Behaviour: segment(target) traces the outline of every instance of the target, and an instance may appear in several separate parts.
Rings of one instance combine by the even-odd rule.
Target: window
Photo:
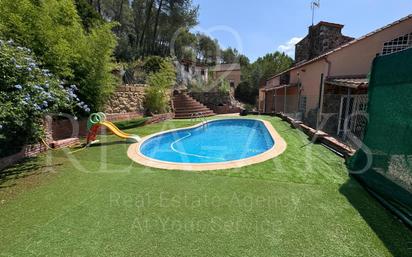
[[[189,72],[189,65],[187,64],[184,65],[184,70],[187,72]]]
[[[205,74],[205,70],[203,69],[201,69],[201,75],[204,76]]]
[[[398,52],[406,49],[411,47],[412,45],[412,33],[410,33],[392,40],[388,42],[385,42],[383,47],[382,54],[382,55],[386,55]]]
[[[235,82],[232,80],[230,80],[230,87],[233,88],[235,87]]]

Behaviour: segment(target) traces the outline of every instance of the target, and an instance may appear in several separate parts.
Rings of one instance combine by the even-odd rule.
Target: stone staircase
[[[173,102],[175,110],[175,119],[188,119],[193,118],[195,114],[196,116],[197,117],[206,117],[215,115],[212,110],[211,110],[204,105],[194,99],[186,93],[179,93],[173,97]]]

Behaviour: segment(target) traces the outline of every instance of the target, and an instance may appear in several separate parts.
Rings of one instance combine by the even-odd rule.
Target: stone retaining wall
[[[236,102],[234,98],[230,93],[212,92],[191,92],[190,95],[195,99],[205,105],[210,109],[216,114],[221,114],[238,113],[242,110],[239,106],[235,106],[234,102]]]
[[[239,113],[241,112],[241,108],[240,107],[236,107],[226,104],[222,106],[217,106],[211,107],[211,108],[215,114],[224,114]]]
[[[145,122],[146,125],[151,124],[159,123],[167,120],[172,119],[175,117],[175,113],[168,113],[164,114],[160,114],[154,115],[147,120]]]
[[[23,148],[20,152],[10,156],[2,158],[0,158],[0,170],[4,169],[6,167],[16,163],[21,160],[25,158],[27,158],[35,156],[47,150],[47,147],[43,144],[36,144],[34,145],[30,145],[23,147]]]
[[[137,84],[133,85],[124,85],[117,87],[116,91],[112,94],[107,103],[104,109],[104,112],[110,114],[117,113],[115,114],[122,113],[131,113],[135,112],[143,114],[144,112],[144,107],[143,105],[145,97],[145,89],[146,85],[142,84]]]
[[[229,105],[231,104],[231,97],[229,93],[225,94],[226,93],[214,92],[191,92],[190,95],[195,99],[210,108],[214,106],[218,106]]]

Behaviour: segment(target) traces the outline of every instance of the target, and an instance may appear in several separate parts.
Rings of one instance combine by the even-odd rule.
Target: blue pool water
[[[181,163],[209,163],[224,162],[242,159],[258,155],[272,148],[275,143],[263,122],[257,120],[239,119],[221,120],[211,121],[204,125],[199,127],[169,132],[153,137],[145,141],[140,148],[141,153],[150,158],[162,161]]]

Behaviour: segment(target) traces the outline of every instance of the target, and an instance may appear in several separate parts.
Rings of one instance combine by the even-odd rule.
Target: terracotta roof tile
[[[330,85],[347,87],[352,88],[367,87],[369,82],[367,77],[363,75],[359,75],[361,76],[350,76],[332,77],[328,77],[325,82],[326,83]]]

